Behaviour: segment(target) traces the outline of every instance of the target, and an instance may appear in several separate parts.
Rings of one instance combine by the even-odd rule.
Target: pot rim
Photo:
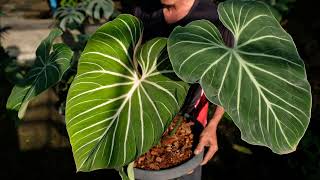
[[[137,168],[134,168],[134,174],[136,179],[147,180],[157,180],[172,179],[180,177],[187,174],[199,166],[203,159],[204,152],[203,151],[199,154],[194,156],[190,159],[184,163],[174,167],[168,169],[158,170],[157,171],[153,170],[145,170]]]

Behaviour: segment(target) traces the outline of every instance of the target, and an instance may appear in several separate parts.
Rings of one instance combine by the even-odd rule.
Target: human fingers
[[[209,149],[206,154],[205,157],[202,162],[201,165],[205,165],[213,156],[216,152],[217,152],[218,148],[217,144],[210,144]]]
[[[203,151],[205,146],[209,145],[208,144],[208,141],[206,137],[204,136],[202,136],[202,138],[201,136],[198,144],[194,152],[196,155]]]

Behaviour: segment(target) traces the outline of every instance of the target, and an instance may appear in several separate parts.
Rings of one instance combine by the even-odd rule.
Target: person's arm
[[[203,151],[205,146],[209,147],[209,149],[206,154],[201,164],[202,165],[206,164],[213,156],[217,151],[218,149],[217,137],[216,132],[218,124],[222,118],[222,117],[224,113],[224,108],[220,106],[217,106],[217,107],[214,114],[212,118],[209,122],[208,124],[202,132],[200,136],[199,144],[198,145],[194,153],[197,154],[198,154]]]

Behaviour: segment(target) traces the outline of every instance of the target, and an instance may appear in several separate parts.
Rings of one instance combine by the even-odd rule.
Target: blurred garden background
[[[41,41],[48,35],[51,29],[58,26],[63,29],[64,33],[58,41],[67,43],[75,53],[73,62],[76,62],[91,32],[100,25],[122,13],[130,13],[134,6],[140,5],[148,12],[161,7],[159,0],[130,0],[114,1],[114,9],[107,19],[102,11],[109,13],[109,9],[105,8],[97,12],[84,12],[78,9],[80,0],[70,1],[66,0],[58,1],[56,5],[48,0],[0,0],[0,110],[0,180],[23,178],[28,179],[60,179],[64,178],[89,179],[121,179],[115,170],[100,170],[88,173],[76,172],[75,166],[65,126],[63,112],[64,102],[70,78],[75,74],[75,63],[61,82],[40,95],[29,104],[24,120],[17,119],[17,112],[6,110],[6,102],[14,84],[22,78],[33,63],[36,49]],[[308,79],[312,87],[312,96],[313,100],[312,115],[308,129],[295,152],[285,155],[277,155],[271,152],[268,148],[249,145],[240,139],[240,132],[232,121],[225,119],[220,123],[218,128],[219,150],[212,160],[203,169],[203,179],[206,180],[235,178],[240,179],[269,179],[273,178],[298,179],[320,179],[320,43],[320,17],[318,8],[313,0],[263,0],[272,6],[283,27],[293,38],[299,52],[306,65]],[[71,18],[72,22],[64,19]],[[62,6],[66,9],[57,9]],[[73,17],[65,17],[69,14]]]

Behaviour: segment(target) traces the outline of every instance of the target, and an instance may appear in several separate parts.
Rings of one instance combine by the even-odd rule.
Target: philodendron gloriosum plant
[[[193,83],[198,82],[203,88],[208,99],[212,102],[224,107],[226,111],[231,117],[236,125],[240,128],[242,139],[252,144],[267,146],[275,153],[284,154],[295,150],[309,123],[311,107],[311,93],[303,62],[300,58],[291,36],[285,32],[277,21],[272,15],[268,7],[263,3],[251,1],[228,1],[218,5],[218,13],[222,22],[232,33],[234,37],[234,47],[227,47],[224,43],[220,34],[216,27],[208,21],[202,20],[193,22],[184,27],[177,27],[171,34],[168,41],[168,50],[174,70],[180,78],[187,82]]]
[[[118,169],[128,164],[147,151],[160,140],[162,134],[180,108],[187,93],[189,83],[199,83],[204,90],[207,97],[212,103],[223,106],[241,131],[242,139],[252,144],[267,146],[275,153],[284,154],[295,150],[309,123],[311,106],[311,96],[310,87],[306,77],[305,67],[289,34],[284,31],[265,4],[260,2],[239,0],[220,3],[218,7],[219,17],[224,26],[230,30],[235,38],[233,47],[226,46],[217,28],[211,22],[204,20],[194,21],[184,27],[176,27],[167,41],[165,38],[156,38],[141,45],[143,30],[142,23],[132,15],[122,15],[100,27],[91,37],[86,46],[79,61],[77,74],[68,93],[66,112],[66,124],[71,143],[76,165],[78,171],[90,171],[103,168],[114,168]],[[42,66],[40,61],[33,71],[38,71],[39,76],[52,66]],[[19,109],[22,101],[18,99],[20,104],[7,103]],[[36,78],[33,84],[37,84],[40,79]]]
[[[170,36],[168,42],[168,53],[175,73],[184,81],[190,83],[200,83],[210,101],[223,107],[240,129],[244,140],[252,144],[267,146],[277,153],[282,154],[293,151],[306,130],[309,121],[311,104],[310,87],[307,81],[304,65],[298,54],[292,39],[281,27],[265,4],[251,1],[227,1],[219,5],[218,10],[222,22],[234,35],[234,46],[229,48],[225,45],[219,32],[213,24],[205,20],[195,21],[184,27],[177,27]],[[142,34],[142,25],[135,17],[128,15],[122,15],[113,21],[102,26],[90,39],[80,59],[78,73],[72,85],[68,95],[66,116],[67,126],[78,170],[83,171],[88,171],[101,168],[117,168],[128,164],[150,148],[159,140],[163,131],[179,108],[186,94],[187,85],[170,76],[175,77],[166,54],[166,40],[161,38],[154,39],[139,47],[139,40]]]

